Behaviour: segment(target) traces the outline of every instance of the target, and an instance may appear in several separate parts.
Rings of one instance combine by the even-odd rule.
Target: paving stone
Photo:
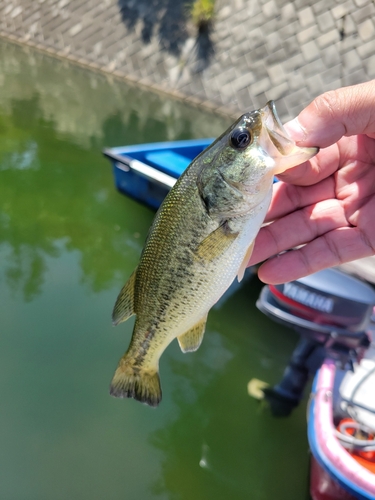
[[[323,86],[322,77],[318,74],[316,74],[309,77],[305,80],[305,84],[310,94],[315,96],[315,95],[319,94],[320,90]]]
[[[371,41],[364,44],[361,44],[357,49],[358,55],[363,59],[365,59],[374,53],[374,40],[371,40]]]
[[[318,44],[319,48],[321,48],[321,49],[336,43],[337,42],[339,42],[340,38],[340,37],[339,33],[337,29],[334,29],[324,34],[319,36],[316,40]]]
[[[323,61],[320,58],[313,61],[308,64],[304,64],[301,68],[301,71],[305,78],[306,78],[312,75],[319,74],[327,70],[326,69],[326,68]]]
[[[341,64],[331,68],[326,71],[321,72],[321,77],[323,81],[324,84],[340,79],[343,75],[343,68]]]
[[[368,19],[362,23],[358,26],[358,32],[360,36],[363,41],[368,41],[368,40],[373,38],[375,31],[374,25],[372,19]]]
[[[353,85],[364,82],[368,80],[368,77],[363,69],[359,69],[359,70],[353,73],[346,75],[344,79],[343,85]]]
[[[374,4],[370,3],[359,9],[354,10],[351,14],[352,17],[357,25],[361,23],[363,21],[369,18],[374,16],[375,12],[375,8]]]
[[[179,89],[188,97],[197,102],[218,104],[221,110],[226,106],[241,108],[263,106],[267,98],[279,98],[284,115],[291,116],[316,95],[334,87],[375,77],[375,6],[372,0],[239,0],[219,6],[211,35],[214,52],[207,64],[197,57],[193,37],[191,46],[183,39],[176,53],[168,52],[168,45],[174,41],[159,37],[159,20],[157,12],[149,44],[142,40],[143,22],[138,20],[130,26],[122,22],[117,0],[0,0],[0,27],[11,35],[27,41],[27,37],[47,48],[69,54],[110,71],[118,70],[118,74],[128,74],[130,78],[168,90]],[[134,4],[146,6],[142,16],[147,15],[148,3]],[[186,0],[173,0],[175,5]]]
[[[276,31],[278,22],[276,18],[272,18],[267,21],[267,20],[264,21],[262,26],[263,36],[264,36],[273,32]]]
[[[236,27],[232,32],[231,34],[232,36],[232,43],[234,43],[236,44],[240,42],[246,38],[246,33],[247,31],[245,26],[241,24],[237,26]]]
[[[311,7],[309,6],[302,9],[298,12],[298,18],[302,27],[304,28],[314,23],[315,19],[314,14]]]
[[[254,83],[255,78],[253,73],[252,72],[248,72],[248,73],[243,75],[236,79],[233,83],[233,89],[237,92],[244,89],[244,88],[248,88],[250,85]]]
[[[298,39],[299,44],[303,44],[307,42],[316,38],[321,33],[319,33],[317,25],[313,25],[308,28],[301,31],[296,35],[297,41]]]
[[[266,17],[277,16],[279,11],[279,10],[274,0],[269,0],[263,5],[262,9],[263,13]]]
[[[371,56],[371,57],[364,61],[364,66],[366,70],[367,75],[371,78],[375,78],[375,55]]]
[[[321,0],[319,1],[313,2],[312,7],[313,11],[315,15],[318,15],[322,13],[327,11],[327,0]]]
[[[281,120],[284,124],[288,121],[294,117],[290,114],[288,109],[285,103],[285,99],[281,97],[277,99],[276,104],[276,108],[279,116]]]
[[[347,5],[343,4],[341,4],[336,6],[331,9],[331,12],[335,20],[341,19],[344,15],[345,16],[349,13]]]
[[[258,81],[262,79],[267,78],[268,76],[266,65],[264,61],[262,61],[254,64],[251,68],[251,70],[254,75],[254,81]]]
[[[371,0],[355,0],[355,3],[357,7],[361,7],[365,5],[370,3]]]
[[[326,32],[334,27],[335,25],[333,17],[330,11],[327,11],[317,16],[317,22],[319,26],[319,28],[323,33]]]
[[[266,41],[266,45],[268,52],[272,52],[276,50],[280,47],[281,43],[280,38],[277,32],[272,32],[274,33],[271,33],[265,37]]]
[[[282,63],[284,62],[286,58],[286,54],[284,48],[282,48],[278,50],[269,55],[265,60],[266,64],[268,65],[272,65],[278,63]]]
[[[342,59],[336,47],[336,44],[332,44],[327,47],[321,52],[321,57],[326,67],[331,67],[341,63]]]
[[[265,59],[268,55],[268,53],[267,49],[265,45],[262,45],[251,50],[246,54],[245,55],[246,59],[249,61],[249,65],[250,65],[257,61],[261,61]]]
[[[288,95],[289,87],[288,83],[285,81],[279,85],[273,86],[271,87],[269,91],[267,91],[267,95],[268,99],[276,100],[287,95]]]
[[[357,25],[354,21],[352,17],[348,13],[342,21],[339,26],[339,29],[342,29],[343,33],[343,36],[346,37],[349,35],[353,34],[357,34]]]
[[[340,78],[336,80],[332,80],[331,82],[325,82],[323,83],[325,91],[326,92],[339,89],[341,87],[348,85],[342,78]]]
[[[341,39],[338,45],[340,53],[342,54],[351,50],[354,48],[358,49],[361,45],[362,43],[359,37],[355,34],[348,36],[346,36],[342,41]]]
[[[250,86],[251,94],[255,96],[257,96],[261,93],[266,91],[270,89],[271,85],[270,79],[267,77],[255,82],[255,83]]]
[[[307,62],[309,62],[319,57],[320,53],[317,45],[315,41],[311,41],[301,45],[301,49],[304,57]]]
[[[288,23],[277,30],[281,39],[286,39],[294,35],[298,32],[299,26],[300,26],[298,21],[293,21],[295,22]]]
[[[252,99],[254,104],[254,109],[258,109],[265,106],[265,105],[270,99],[269,95],[271,95],[266,91],[265,91],[256,95],[252,95]]]
[[[239,78],[246,74],[252,73],[247,62],[246,56],[245,55],[236,61],[236,63],[234,69],[235,73],[235,77],[233,78]],[[207,78],[209,70],[209,68],[205,68],[205,78]]]
[[[236,96],[239,109],[244,111],[249,108],[252,108],[252,101],[250,97],[249,92],[247,88],[242,88],[244,89],[241,89],[236,92]]]
[[[295,36],[293,36],[283,41],[282,46],[284,50],[287,59],[295,55],[300,54],[300,47]]]
[[[343,65],[345,69],[346,72],[352,72],[362,66],[362,61],[358,55],[357,51],[354,49],[344,54],[343,55]]]
[[[285,82],[286,79],[283,65],[281,64],[275,64],[275,65],[267,67],[267,71],[271,81],[272,85],[277,85],[283,82]]]
[[[309,94],[306,88],[302,88],[298,90],[289,94],[288,96],[284,97],[284,100],[288,108],[296,108],[301,109],[303,103],[309,100]]]
[[[284,66],[286,73],[292,73],[297,69],[301,68],[305,64],[305,60],[302,55],[301,53],[289,58],[284,61]]]
[[[282,7],[281,10],[281,18],[283,22],[289,22],[295,19],[296,17],[296,12],[292,3],[288,3]]]
[[[292,90],[297,90],[304,86],[305,86],[305,82],[306,80],[301,71],[297,70],[292,73],[289,73],[287,78],[288,88]]]

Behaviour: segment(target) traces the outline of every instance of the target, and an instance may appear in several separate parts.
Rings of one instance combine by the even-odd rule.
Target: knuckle
[[[326,117],[329,119],[335,119],[337,112],[340,108],[340,97],[339,93],[335,90],[330,91],[326,92],[319,96],[314,100],[314,104],[317,112],[319,116]]]

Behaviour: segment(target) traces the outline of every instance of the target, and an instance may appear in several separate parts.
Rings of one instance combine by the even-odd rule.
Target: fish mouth
[[[278,116],[274,101],[269,101],[261,111],[263,125],[268,137],[274,146],[273,151],[270,155],[278,163],[277,173],[280,173],[287,169],[300,164],[312,158],[319,150],[319,148],[313,147],[301,147],[297,146],[284,127]],[[267,147],[267,152],[270,153],[270,152]]]

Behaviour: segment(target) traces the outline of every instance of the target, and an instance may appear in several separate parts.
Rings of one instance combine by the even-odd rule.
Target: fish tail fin
[[[157,370],[143,369],[135,366],[127,360],[125,355],[120,362],[116,370],[110,386],[110,394],[115,397],[122,398],[132,398],[153,407],[157,407],[162,398],[162,394],[159,374]]]

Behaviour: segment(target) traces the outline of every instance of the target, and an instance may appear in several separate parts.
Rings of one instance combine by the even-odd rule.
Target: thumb
[[[285,128],[299,146],[314,146],[322,148],[335,144],[343,136],[365,134],[375,138],[375,80],[368,82],[327,92],[317,97],[293,120],[285,124]]]

